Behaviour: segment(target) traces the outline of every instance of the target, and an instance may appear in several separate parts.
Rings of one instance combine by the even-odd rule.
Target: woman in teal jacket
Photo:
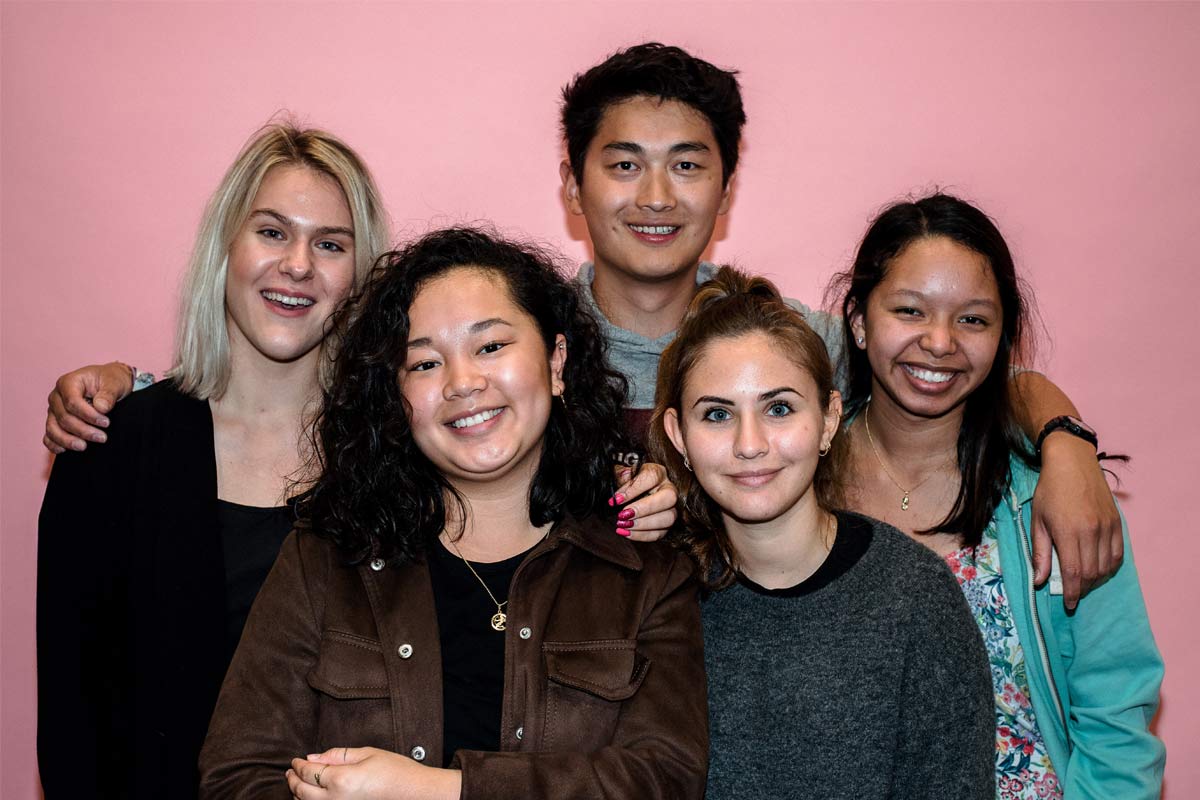
[[[1096,435],[1073,416],[1051,420],[1033,447],[1017,428],[1005,384],[1021,354],[1025,307],[1011,254],[998,229],[984,213],[957,198],[939,194],[889,207],[872,223],[842,284],[844,322],[850,349],[845,505],[898,527],[940,554],[957,577],[983,635],[991,667],[995,702],[997,797],[1002,799],[1153,798],[1160,796],[1165,750],[1148,728],[1157,707],[1163,666],[1151,633],[1127,535],[1124,540],[1125,560],[1117,573],[1082,599],[1074,614],[1066,613],[1056,579],[1035,590],[1032,580],[1030,504],[1037,482],[1042,448],[1095,447]]]

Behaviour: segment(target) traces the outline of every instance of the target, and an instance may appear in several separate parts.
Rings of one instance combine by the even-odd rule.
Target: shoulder
[[[958,583],[942,558],[925,546],[891,525],[876,519],[852,512],[838,512],[839,535],[869,535],[872,539],[867,553],[862,560],[863,568],[868,571],[870,580],[892,596],[897,604],[924,612],[943,606],[948,602],[957,608],[964,602]]]
[[[660,584],[675,576],[678,581],[691,577],[695,567],[689,557],[665,541],[638,543],[616,535],[611,524],[594,514],[581,519],[569,516],[562,521],[557,534],[574,548],[585,552],[593,561],[617,571],[640,574],[642,581]]]

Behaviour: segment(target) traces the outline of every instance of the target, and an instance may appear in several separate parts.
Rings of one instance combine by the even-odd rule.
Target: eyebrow
[[[267,216],[273,218],[283,225],[290,228],[295,227],[295,223],[291,219],[279,212],[268,208],[254,210],[249,217],[261,215]],[[347,236],[354,239],[354,229],[341,226],[321,226],[314,231],[317,236],[326,235],[337,234]]]
[[[615,141],[605,145],[603,150],[631,153],[637,155],[644,155],[646,150],[640,143],[629,141]],[[672,155],[690,152],[707,152],[711,149],[701,141],[683,141],[670,146],[668,153]]]
[[[803,398],[803,394],[791,387],[786,386],[777,388],[761,393],[758,398],[760,401],[772,399],[783,393],[791,392]],[[715,396],[702,396],[693,404],[693,408],[703,403],[713,403],[727,405],[735,405],[733,401],[723,398]]]
[[[493,317],[473,323],[468,330],[469,334],[475,335],[491,328],[497,325],[502,325],[513,327],[511,323],[503,318]],[[421,337],[421,338],[410,340],[406,346],[410,349],[424,347],[431,347],[433,343],[432,337]]]
[[[976,298],[965,302],[963,306],[985,306],[992,309],[999,308],[995,301],[987,298]],[[902,295],[924,300],[927,297],[922,293],[914,290],[904,289],[897,289],[890,292],[891,295]]]

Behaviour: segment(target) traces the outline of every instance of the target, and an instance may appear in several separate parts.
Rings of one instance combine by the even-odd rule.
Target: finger
[[[1047,530],[1040,517],[1034,512],[1031,526],[1032,538],[1032,556],[1034,572],[1034,586],[1040,586],[1048,580],[1051,570],[1051,551],[1052,543]]]
[[[357,748],[343,747],[335,747],[318,754],[310,754],[306,757],[309,761],[319,763],[341,765],[356,764],[367,758],[374,748],[364,747]]]
[[[61,419],[66,415],[77,417],[87,423],[100,427],[107,427],[108,420],[102,411],[94,407],[90,398],[96,394],[97,388],[92,382],[84,379],[68,379],[68,375],[60,378],[51,397],[51,408],[57,408],[54,399],[56,395],[61,400],[60,407],[66,410],[63,414],[55,413]]]
[[[313,800],[317,798],[327,797],[328,793],[323,789],[305,782],[294,769],[289,769],[285,774],[292,796],[301,800]]]
[[[1094,586],[1101,576],[1099,562],[1101,534],[1099,523],[1090,523],[1080,534],[1080,584],[1079,597],[1084,596]],[[1108,545],[1104,543],[1104,550],[1109,550]]]
[[[1123,530],[1119,516],[1115,528],[1115,535],[1110,537],[1111,559],[1112,572],[1115,573],[1120,567],[1123,561],[1124,552]]]
[[[1064,543],[1057,550],[1062,585],[1064,606],[1069,611],[1073,611],[1076,607],[1081,596],[1082,584],[1081,559],[1078,538]]]
[[[618,519],[641,519],[655,514],[675,509],[678,497],[675,486],[668,482],[652,494],[645,495],[632,502],[627,502],[618,512]],[[632,512],[623,517],[624,512]]]
[[[669,484],[666,477],[666,471],[661,465],[653,464],[646,464],[632,480],[627,479],[619,485],[615,494],[624,495],[626,503]],[[628,469],[624,474],[628,475]]]
[[[658,541],[664,537],[675,522],[676,516],[673,510],[656,513],[644,518],[637,519],[633,528],[618,529],[618,532],[633,541],[642,542]]]
[[[75,451],[84,451],[87,445],[85,441],[68,433],[61,428],[53,415],[48,413],[44,441],[48,439],[60,448]]]

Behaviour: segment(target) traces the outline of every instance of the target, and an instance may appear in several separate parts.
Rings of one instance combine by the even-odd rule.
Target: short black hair
[[[649,42],[618,51],[584,73],[576,75],[564,89],[561,122],[569,161],[577,182],[582,184],[585,155],[603,116],[610,106],[635,97],[644,96],[680,101],[704,115],[710,122],[722,162],[723,183],[727,184],[737,166],[742,128],[746,121],[740,87],[734,70],[723,70],[676,47]]]

